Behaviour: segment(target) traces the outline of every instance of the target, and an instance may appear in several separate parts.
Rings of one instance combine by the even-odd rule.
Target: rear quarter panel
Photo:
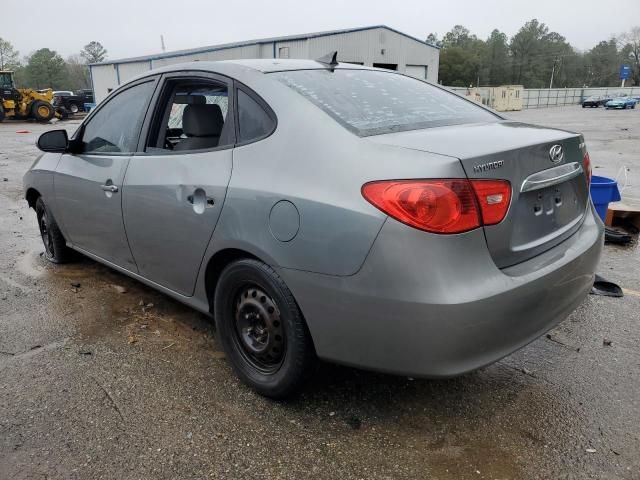
[[[380,145],[352,134],[304,98],[267,74],[247,72],[247,76],[238,79],[256,91],[271,107],[278,117],[278,126],[270,137],[252,144],[236,147],[233,156],[233,171],[221,217],[204,260],[218,251],[227,248],[243,248],[274,266],[340,276],[353,275],[359,270],[386,218],[384,214],[367,202],[361,195],[361,185],[372,180],[416,178],[465,177],[461,165],[455,158],[387,145]],[[269,218],[271,210],[280,199],[294,203],[299,215],[298,234],[289,241],[278,241],[272,233]]]

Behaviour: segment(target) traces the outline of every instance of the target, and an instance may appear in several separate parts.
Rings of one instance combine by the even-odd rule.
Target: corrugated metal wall
[[[124,83],[134,77],[146,72],[151,69],[151,61],[143,61],[142,62],[128,63],[119,64],[118,68],[120,83]]]
[[[96,103],[102,101],[108,94],[110,89],[117,88],[118,84],[117,71],[116,65],[110,64],[105,65],[97,65],[91,67],[91,75],[93,86],[95,99]]]
[[[214,51],[195,54],[172,57],[154,60],[153,65],[154,68],[180,63],[195,61],[207,61],[226,60],[244,58],[260,58],[260,45],[251,45]]]

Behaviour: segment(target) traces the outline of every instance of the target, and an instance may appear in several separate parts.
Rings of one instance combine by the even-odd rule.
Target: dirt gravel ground
[[[61,267],[45,263],[34,215],[22,198],[21,178],[38,153],[33,144],[40,133],[56,126],[6,122],[0,125],[0,479],[204,479],[208,478],[471,479],[640,479],[640,263],[637,244],[625,248],[606,246],[600,271],[627,289],[622,299],[590,296],[562,325],[526,348],[481,371],[450,380],[431,381],[381,375],[323,364],[304,392],[296,399],[281,404],[258,397],[236,380],[218,345],[209,319],[124,276],[85,258]],[[640,111],[590,110],[571,107],[513,113],[515,119],[583,131],[597,172],[615,176],[623,164],[628,168],[625,196],[640,197]],[[78,122],[67,122],[62,125],[73,131]]]

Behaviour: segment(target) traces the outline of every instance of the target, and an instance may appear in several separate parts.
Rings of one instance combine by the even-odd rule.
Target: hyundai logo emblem
[[[557,144],[551,147],[549,153],[550,160],[554,163],[558,163],[562,161],[564,157],[563,147],[561,145]]]

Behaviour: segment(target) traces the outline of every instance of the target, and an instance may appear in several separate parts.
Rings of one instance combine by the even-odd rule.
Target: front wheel
[[[45,256],[51,263],[65,263],[71,258],[71,251],[67,246],[64,238],[55,220],[47,208],[41,196],[36,202],[35,207],[40,234],[45,248]]]
[[[71,103],[69,107],[69,109],[72,114],[76,114],[79,112],[79,108],[77,104],[73,103]]]
[[[34,118],[39,122],[47,122],[52,119],[55,113],[53,106],[49,103],[39,100],[38,100],[33,103],[31,111]]]
[[[255,259],[242,259],[228,265],[221,274],[215,293],[214,304],[215,321],[220,340],[234,370],[241,380],[262,395],[277,399],[287,398],[298,390],[310,373],[315,362],[315,353],[311,337],[302,314],[286,284],[271,267]]]

